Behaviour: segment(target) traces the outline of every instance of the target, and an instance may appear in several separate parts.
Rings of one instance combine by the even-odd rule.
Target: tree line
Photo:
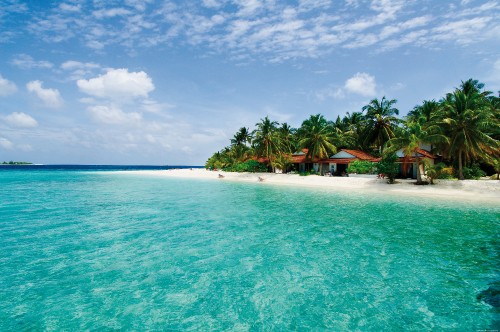
[[[421,143],[432,144],[433,153],[440,155],[448,165],[453,166],[459,179],[464,179],[464,168],[478,162],[493,167],[496,173],[500,172],[500,92],[496,95],[484,89],[484,84],[473,78],[462,82],[459,86],[439,100],[426,100],[416,106],[404,117],[399,117],[399,111],[396,107],[397,100],[384,98],[372,100],[359,111],[336,117],[335,121],[330,121],[320,114],[311,115],[308,119],[304,120],[299,128],[293,128],[285,122],[280,124],[266,116],[257,123],[251,132],[248,127],[242,127],[235,133],[228,146],[213,154],[206,163],[206,168],[233,170],[246,170],[242,165],[260,168],[256,160],[266,160],[266,166],[273,170],[277,168],[286,169],[290,166],[292,154],[303,149],[307,149],[306,160],[326,159],[342,148],[361,150],[376,156],[385,157],[400,149],[408,156],[413,156]]]

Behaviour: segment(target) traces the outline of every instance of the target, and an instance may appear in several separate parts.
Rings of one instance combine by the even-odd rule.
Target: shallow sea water
[[[269,330],[332,331],[406,331],[499,329],[500,311],[476,299],[478,293],[500,278],[500,207],[431,199],[376,196],[366,193],[218,181],[162,178],[106,172],[50,171],[2,171],[0,178],[0,331],[36,330],[186,330],[199,331],[222,330],[251,331]]]

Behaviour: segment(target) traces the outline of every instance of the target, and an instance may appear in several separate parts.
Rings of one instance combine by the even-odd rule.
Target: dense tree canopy
[[[464,168],[480,163],[498,171],[500,155],[500,92],[497,96],[484,89],[484,85],[476,80],[470,79],[461,83],[459,87],[447,94],[439,101],[425,100],[408,112],[407,117],[398,117],[400,111],[396,108],[397,100],[384,98],[372,100],[359,111],[348,113],[343,117],[339,116],[333,121],[329,121],[321,114],[311,115],[308,119],[304,120],[299,128],[294,128],[285,122],[281,124],[266,117],[256,124],[255,130],[251,131],[246,127],[241,127],[231,140],[231,145],[214,154],[206,163],[206,167],[217,168],[226,168],[252,160],[261,160],[271,169],[277,168],[286,169],[294,152],[307,148],[307,158],[311,160],[328,158],[339,149],[344,148],[361,150],[376,155],[393,154],[395,150],[402,149],[405,155],[416,157],[419,164],[417,151],[422,143],[431,144],[432,153],[436,154],[450,167],[456,170],[456,176],[460,179],[464,178]],[[421,181],[421,173],[417,172],[418,180]]]
[[[317,114],[315,115],[311,115],[309,119],[305,120],[297,131],[299,139],[299,147],[303,149],[307,149],[308,151],[306,155],[309,160],[316,158],[324,159],[329,157],[332,153],[336,153],[337,149],[334,143],[335,137],[335,132],[333,128],[321,114]]]

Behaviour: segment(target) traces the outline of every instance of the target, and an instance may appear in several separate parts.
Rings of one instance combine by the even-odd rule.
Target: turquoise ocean
[[[240,183],[212,180],[164,178],[105,170],[71,168],[49,169],[0,168],[0,331],[150,330],[187,331],[431,331],[447,330],[466,331],[499,329],[500,310],[478,299],[478,295],[500,279],[500,209],[498,205],[464,201],[427,199],[328,189],[277,186],[264,183]]]

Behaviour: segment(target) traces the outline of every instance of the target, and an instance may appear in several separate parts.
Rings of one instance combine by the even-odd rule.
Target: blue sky
[[[485,83],[488,90],[500,91],[500,3],[495,0],[459,0],[453,1],[417,0],[244,0],[156,1],[152,0],[98,1],[36,1],[0,0],[0,161],[16,160],[45,163],[202,165],[211,154],[229,144],[229,140],[241,126],[252,127],[264,116],[298,127],[310,114],[322,113],[330,121],[349,112],[358,111],[373,98],[394,98],[402,116],[425,99],[438,99],[470,77]]]

